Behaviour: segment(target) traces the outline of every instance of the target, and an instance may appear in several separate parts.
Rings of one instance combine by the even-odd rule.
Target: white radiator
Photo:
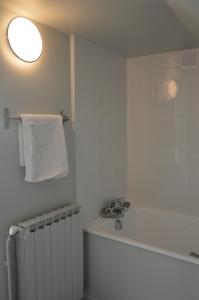
[[[11,233],[7,243],[7,256],[8,276],[9,292],[10,300],[16,300],[16,294],[19,300],[80,300],[83,296],[83,235],[81,219],[80,205],[74,204],[51,212],[19,224],[15,227],[11,227]],[[12,238],[14,237],[16,250],[13,256],[13,244]],[[14,263],[16,257],[16,275],[12,274],[15,270]]]

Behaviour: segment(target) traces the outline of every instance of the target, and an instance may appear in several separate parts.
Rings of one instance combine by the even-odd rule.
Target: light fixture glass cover
[[[21,17],[16,17],[9,23],[8,30],[7,35],[8,33],[8,38],[9,44],[11,48],[15,54],[17,56],[24,61],[29,62],[33,62],[37,60],[40,56],[42,51],[42,39],[39,31],[35,25],[29,20],[27,18]]]

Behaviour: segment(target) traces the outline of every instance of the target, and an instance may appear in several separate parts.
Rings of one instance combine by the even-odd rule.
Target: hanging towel
[[[21,167],[25,167],[25,181],[30,182],[39,182],[47,179],[54,178],[58,178],[67,176],[68,172],[68,167],[67,150],[65,140],[62,116],[58,115],[52,115],[22,114],[21,117],[22,122],[18,123],[19,152],[19,163]]]

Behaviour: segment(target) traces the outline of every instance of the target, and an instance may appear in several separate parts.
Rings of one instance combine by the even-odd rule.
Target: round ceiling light
[[[17,57],[26,62],[33,62],[37,60],[40,56],[42,51],[42,39],[39,31],[35,25],[29,20],[27,18],[21,17],[16,17],[9,23],[8,30],[8,39],[10,47]]]

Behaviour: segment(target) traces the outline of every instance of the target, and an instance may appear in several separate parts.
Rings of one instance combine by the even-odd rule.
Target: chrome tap
[[[126,201],[125,200],[122,196],[121,198],[117,198],[112,200],[105,201],[104,205],[102,208],[100,213],[102,217],[109,218],[114,218],[118,219],[119,218],[124,217],[124,212],[127,211],[130,206],[130,202]]]

